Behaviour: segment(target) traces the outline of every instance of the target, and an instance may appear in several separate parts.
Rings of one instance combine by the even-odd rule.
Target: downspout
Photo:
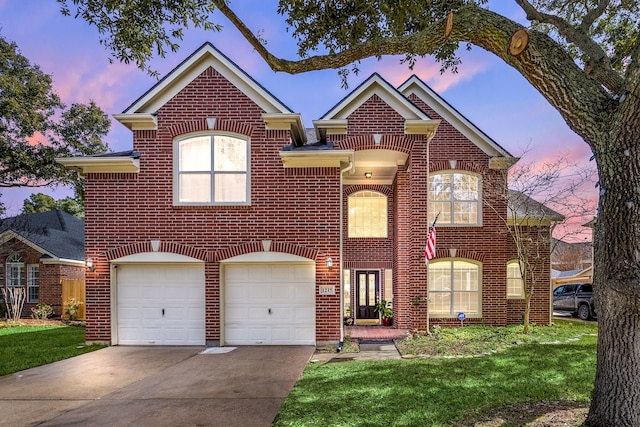
[[[339,232],[339,263],[340,287],[339,291],[340,299],[340,340],[336,352],[341,352],[344,344],[344,294],[343,255],[343,180],[344,173],[351,171],[354,166],[353,158],[349,160],[349,165],[340,170],[340,202],[339,217],[340,215],[339,224],[340,229]]]

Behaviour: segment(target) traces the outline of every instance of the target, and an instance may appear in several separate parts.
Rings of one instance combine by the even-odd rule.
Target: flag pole
[[[430,305],[429,302],[428,282],[427,285],[427,294],[425,299],[426,307],[426,330],[428,336],[430,333],[429,310]],[[435,217],[432,226],[429,228],[428,239],[430,238],[432,230],[435,229],[436,224],[439,216],[441,212],[438,212]],[[427,275],[428,273],[429,261],[430,260],[425,257],[425,262],[427,269]],[[427,283],[428,281],[428,275],[427,277]]]

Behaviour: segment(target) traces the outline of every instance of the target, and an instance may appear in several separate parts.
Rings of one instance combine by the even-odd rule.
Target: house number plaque
[[[322,295],[335,295],[335,286],[331,285],[320,285],[319,288],[319,294]]]

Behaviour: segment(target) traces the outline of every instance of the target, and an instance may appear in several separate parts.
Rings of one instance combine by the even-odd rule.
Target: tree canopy
[[[598,169],[600,199],[594,233],[594,288],[599,325],[598,359],[595,385],[587,426],[640,426],[640,303],[640,186],[640,62],[640,4],[635,0],[513,0],[526,14],[527,25],[495,12],[495,5],[484,0],[361,0],[339,1],[313,0],[280,0],[277,8],[298,45],[298,59],[284,59],[274,55],[256,29],[250,29],[234,11],[232,1],[222,0],[176,2],[168,0],[131,0],[124,2],[89,0],[59,0],[63,13],[75,15],[95,25],[103,36],[102,42],[116,59],[133,62],[149,72],[148,61],[154,51],[163,56],[166,47],[176,50],[184,28],[190,25],[219,30],[211,20],[211,11],[215,7],[228,19],[274,70],[295,73],[331,68],[340,69],[343,76],[357,69],[358,61],[370,57],[401,55],[410,66],[425,55],[434,56],[446,68],[462,67],[457,52],[460,47],[474,45],[493,53],[518,72],[549,101],[567,123],[592,149]]]
[[[52,196],[41,193],[35,193],[23,201],[23,205],[22,214],[29,214],[54,210],[58,209],[76,216],[80,218],[84,218],[84,207],[82,201],[72,197],[67,197],[63,199],[56,200]]]
[[[105,153],[108,147],[102,138],[109,132],[110,121],[104,112],[93,102],[86,104],[74,103],[68,108],[53,90],[51,77],[21,54],[16,44],[9,42],[0,36],[0,187],[39,187],[59,184],[82,185],[76,173],[53,161],[57,157]]]

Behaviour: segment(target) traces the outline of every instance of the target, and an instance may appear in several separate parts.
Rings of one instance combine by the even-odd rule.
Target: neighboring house
[[[84,279],[85,273],[84,240],[84,221],[74,216],[59,210],[21,215],[2,220],[0,226],[0,255],[2,284],[2,288],[24,288],[27,296],[23,311],[23,317],[31,317],[31,309],[40,301],[54,307],[55,316],[60,316],[62,307],[62,291],[61,280],[66,279],[76,280]]]
[[[559,271],[582,270],[592,266],[593,248],[592,242],[567,242],[554,239],[552,257],[552,268]]]
[[[507,265],[513,256],[513,243],[496,212],[507,212],[506,203],[490,189],[505,193],[507,169],[517,160],[455,110],[414,75],[397,89],[375,73],[315,122],[313,132],[306,131],[301,116],[293,112],[208,42],[115,118],[133,131],[133,150],[108,155],[57,160],[85,176],[86,252],[98,269],[87,273],[87,340],[124,344],[186,345],[247,345],[336,343],[344,338],[343,315],[351,315],[357,324],[379,323],[373,305],[382,298],[393,303],[395,329],[424,329],[427,325],[427,294],[430,324],[459,325],[457,314],[465,311],[467,324],[503,325],[521,321],[522,292],[507,286]],[[549,282],[534,298],[534,323],[550,321]],[[426,268],[423,254],[428,230],[438,212],[437,257]],[[488,200],[497,211],[486,208]]]
[[[552,285],[553,289],[554,289],[563,284],[580,283],[593,283],[593,267],[591,266],[584,269],[580,269],[568,271],[564,271],[552,270]]]

